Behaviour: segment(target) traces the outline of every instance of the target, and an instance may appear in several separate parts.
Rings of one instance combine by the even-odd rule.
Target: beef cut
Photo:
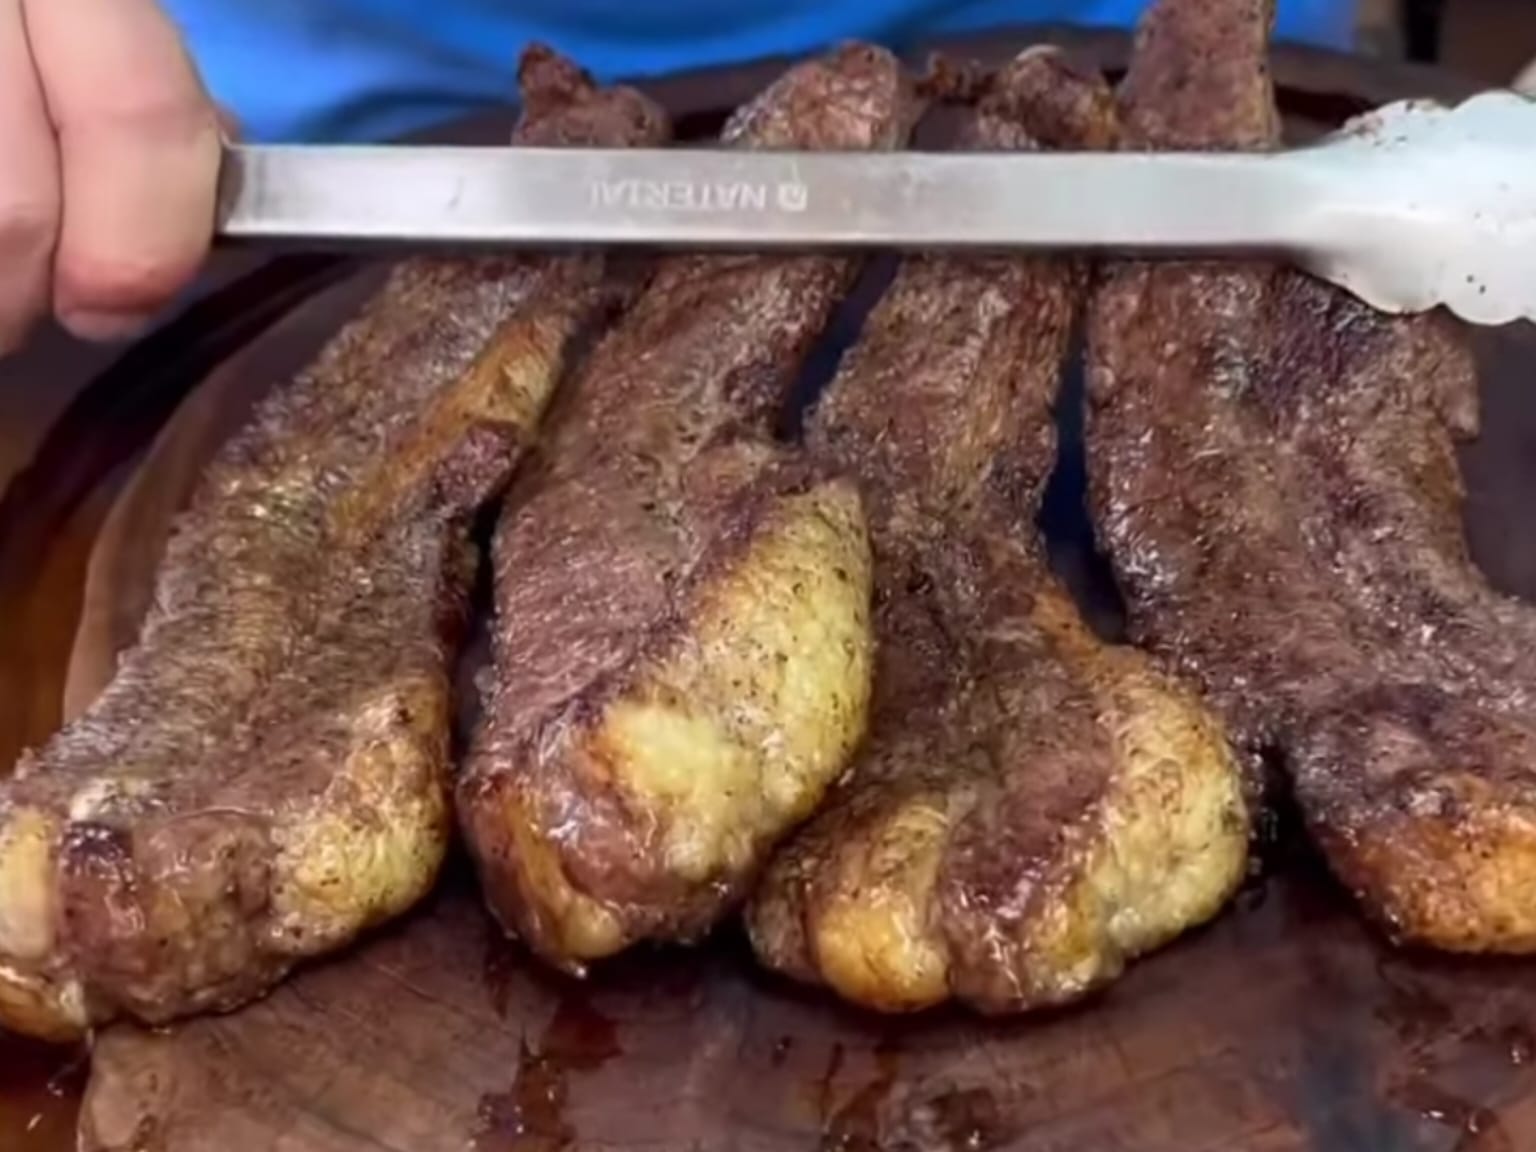
[[[1304,818],[1340,878],[1393,937],[1453,950],[1525,952],[1536,944],[1536,614],[1492,591],[1470,563],[1461,531],[1454,441],[1476,433],[1476,385],[1472,357],[1461,327],[1442,313],[1402,319],[1378,314],[1340,291],[1294,272],[1265,264],[1124,266],[1109,269],[1089,321],[1090,450],[1096,518],[1127,595],[1135,636],[1193,673],[1250,748],[1273,751],[1287,772]],[[1267,149],[1276,145],[1279,127],[1267,67],[1270,6],[1260,0],[1162,0],[1145,20],[1120,96],[1131,143],[1147,149]]]
[[[468,532],[477,507],[498,492],[531,440],[577,331],[608,304],[602,262],[594,257],[407,263],[303,375],[271,396],[213,463],[170,542],[143,632],[96,703],[0,782],[0,1026],[62,1039],[123,1012],[153,1023],[198,1010],[227,1009],[261,993],[298,961],[340,948],[369,926],[402,912],[431,886],[449,838],[449,680],[476,560]],[[668,132],[660,111],[632,89],[599,90],[574,66],[537,48],[523,59],[521,144],[660,144]]]
[[[851,484],[817,477],[770,443],[772,423],[857,265],[841,255],[711,256],[667,258],[635,305],[599,343],[558,406],[539,466],[515,485],[495,541],[495,684],[458,793],[458,811],[490,905],[504,924],[548,960],[573,972],[640,939],[696,938],[739,900],[769,849],[816,806],[863,733],[870,686],[869,561],[863,514]],[[722,137],[727,147],[865,150],[900,147],[916,114],[915,99],[894,56],[854,44],[794,68],[733,117]]]
[[[883,1011],[915,1010],[952,998],[991,1013],[1069,1002],[1118,975],[1126,961],[1216,913],[1244,874],[1249,824],[1242,779],[1221,727],[1192,695],[1134,650],[1107,645],[1092,635],[1048,570],[1034,541],[1033,519],[1054,457],[1052,409],[1070,333],[1086,287],[1083,267],[1061,259],[910,258],[874,312],[810,423],[810,452],[823,468],[855,476],[869,506],[875,568],[877,671],[870,742],[821,812],[776,856],[748,912],[756,953],[768,966]],[[1106,84],[1076,73],[1054,50],[1026,52],[991,80],[967,129],[967,148],[1108,148],[1115,138],[1115,110]]]

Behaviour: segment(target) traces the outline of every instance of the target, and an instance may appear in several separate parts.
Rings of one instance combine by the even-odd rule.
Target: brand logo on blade
[[[809,192],[804,184],[790,182],[774,184],[738,182],[726,183],[698,183],[683,181],[652,181],[625,179],[616,181],[595,181],[591,187],[591,201],[596,208],[614,209],[694,212],[704,214],[723,214],[743,212],[803,212],[808,208]]]

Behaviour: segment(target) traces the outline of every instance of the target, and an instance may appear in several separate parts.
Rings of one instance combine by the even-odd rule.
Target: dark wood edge
[[[190,305],[172,321],[131,347],[81,391],[47,433],[30,462],[11,479],[0,498],[0,603],[7,618],[0,630],[0,772],[5,772],[16,755],[45,737],[57,723],[57,707],[39,708],[40,693],[58,688],[60,702],[71,638],[57,636],[64,599],[77,614],[85,570],[77,557],[58,570],[54,553],[60,539],[92,540],[111,503],[103,490],[119,482],[185,398],[204,379],[212,367],[252,341],[277,320],[322,287],[345,275],[352,265],[336,257],[301,255],[272,260]]]
[[[26,590],[15,576],[26,568],[25,560],[46,546],[48,527],[68,517],[104,478],[118,470],[146,446],[189,391],[200,382],[212,366],[259,335],[277,318],[347,270],[347,263],[335,257],[304,255],[275,259],[223,289],[190,305],[180,316],[130,348],[80,394],[49,431],[33,460],[13,478],[0,502],[0,598]]]

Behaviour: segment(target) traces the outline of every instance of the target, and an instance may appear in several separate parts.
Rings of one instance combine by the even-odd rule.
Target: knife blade
[[[1292,261],[1386,311],[1415,312],[1443,305],[1476,324],[1536,318],[1536,103],[1513,93],[1493,91],[1450,110],[1416,101],[1383,107],[1312,147],[1264,154],[1176,153],[786,153],[699,149],[625,150],[363,146],[249,146],[229,148],[222,168],[218,236],[226,242],[537,248],[592,245],[703,249],[861,248],[1079,251],[1147,256],[1219,257],[1260,253]]]
[[[323,243],[466,244],[524,248],[591,244],[702,248],[953,248],[1226,251],[1285,250],[1305,241],[1309,230],[1295,208],[1305,201],[1305,174],[1280,155],[1086,154],[790,153],[689,150],[392,147],[249,146],[230,149],[225,161],[221,236],[233,240],[298,240]]]

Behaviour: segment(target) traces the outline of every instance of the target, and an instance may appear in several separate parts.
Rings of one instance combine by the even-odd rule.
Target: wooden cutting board
[[[584,986],[549,976],[492,928],[461,865],[453,868],[434,904],[343,959],[313,968],[245,1012],[154,1034],[120,1027],[101,1037],[81,1118],[86,1149],[198,1152],[271,1147],[303,1152],[461,1152],[648,1152],[920,1149],[1133,1152],[1510,1152],[1536,1146],[1536,964],[1456,961],[1395,954],[1370,936],[1283,818],[1261,877],[1215,925],[1141,965],[1097,1003],[1041,1019],[1000,1023],[950,1013],[903,1022],[866,1017],[757,973],[734,928],[699,953],[655,953],[614,964]],[[269,381],[304,359],[361,296],[358,282],[334,288],[209,378],[166,428],[107,521],[93,559],[67,695],[75,707],[90,699],[137,626],[167,525],[207,459]],[[1512,363],[1535,351],[1529,332],[1508,332],[1487,341],[1489,435],[1466,462],[1475,495],[1470,509],[1486,566],[1530,592],[1536,581],[1500,500],[1511,485],[1536,492],[1536,406]]]
[[[1149,960],[1099,1002],[1036,1021],[988,1022],[949,1013],[899,1022],[861,1016],[757,974],[733,931],[698,953],[655,953],[619,962],[582,987],[547,976],[491,928],[467,884],[455,879],[432,906],[344,960],[312,969],[251,1010],[157,1034],[119,1027],[100,1040],[82,1117],[83,1147],[178,1152],[279,1148],[302,1152],[552,1152],[569,1149],[615,1152],[766,1152],[1007,1149],[1013,1152],[1515,1152],[1536,1144],[1536,985],[1529,965],[1424,962],[1380,951],[1325,883],[1301,863],[1257,888],[1212,928]]]
[[[249,1010],[156,1034],[118,1027],[100,1038],[82,1116],[83,1148],[183,1152],[278,1148],[299,1152],[564,1152],[973,1150],[1036,1152],[1511,1152],[1536,1146],[1536,963],[1452,961],[1394,953],[1368,934],[1285,821],[1266,851],[1269,869],[1215,925],[1142,964],[1096,1003],[1036,1020],[988,1023],[955,1012],[899,1022],[865,1016],[757,973],[734,928],[701,952],[659,952],[618,962],[583,986],[549,976],[495,932],[458,864],[431,906],[342,959],[312,968]],[[260,347],[215,374],[169,425],[106,524],[93,561],[69,696],[85,702],[110,670],[109,653],[132,636],[167,523],[205,460],[262,388],[255,378],[303,357],[359,296],[346,284],[316,302]],[[1474,523],[1504,519],[1497,497],[1514,480],[1536,492],[1533,428],[1526,390],[1499,355],[1536,351],[1530,332],[1497,337],[1488,371],[1491,436],[1467,462],[1475,489]],[[1497,554],[1487,566],[1528,581],[1518,534],[1479,527]]]
[[[436,1150],[483,1152],[735,1152],[1005,1149],[1021,1152],[1510,1152],[1536,1147],[1536,963],[1454,961],[1395,953],[1370,936],[1285,822],[1266,852],[1268,871],[1215,924],[1144,963],[1092,1005],[1026,1021],[988,1022],[953,1012],[895,1021],[861,1015],[757,973],[733,927],[695,953],[656,952],[619,961],[582,986],[547,975],[492,929],[458,863],[431,904],[344,957],[307,970],[257,1006],[154,1034],[120,1026],[100,1037],[80,1118],[83,1147],[154,1152]],[[138,626],[169,523],[208,458],[269,384],[303,362],[362,297],[367,277],[332,288],[220,366],[191,392],[111,499],[87,569],[63,705],[67,715],[89,702]],[[1465,457],[1473,550],[1498,585],[1536,595],[1536,537],[1518,530],[1536,483],[1536,399],[1526,378],[1536,350],[1531,329],[1482,334],[1486,435]],[[64,1152],[71,1080],[52,1076],[35,1052],[0,1045],[0,1149]],[[1396,75],[1284,52],[1276,60],[1287,106],[1315,119],[1408,92]],[[731,103],[761,83],[761,74],[712,89],[712,100]],[[1101,60],[1115,60],[1121,40],[1075,37]],[[0,577],[23,571],[0,538]],[[1020,46],[992,41],[984,54],[996,58]],[[49,592],[39,560],[33,596]]]

